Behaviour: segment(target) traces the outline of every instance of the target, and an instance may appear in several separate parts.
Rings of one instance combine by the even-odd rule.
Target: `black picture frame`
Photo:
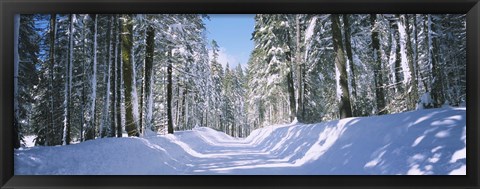
[[[0,5],[1,14],[0,31],[1,40],[0,87],[0,184],[1,188],[143,188],[370,188],[374,187],[381,188],[479,188],[479,140],[480,134],[478,118],[480,105],[478,99],[480,89],[479,85],[480,41],[480,2],[476,0],[116,0],[1,0]],[[59,13],[213,13],[355,13],[461,13],[467,15],[467,105],[467,176],[461,176],[232,176],[111,176],[15,176],[14,172],[12,136],[13,110],[13,14],[48,13]]]

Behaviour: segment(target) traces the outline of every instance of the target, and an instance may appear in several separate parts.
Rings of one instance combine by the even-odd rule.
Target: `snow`
[[[335,72],[336,88],[336,97],[338,98],[335,98],[339,101],[341,100],[342,92],[342,90],[340,84],[340,72],[337,65],[335,65]]]
[[[316,16],[312,18],[310,22],[308,27],[307,28],[305,35],[305,43],[306,43],[310,40],[314,33],[314,31],[316,24],[317,17]]]
[[[292,123],[283,125],[275,125],[255,130],[246,138],[235,138],[206,127],[196,127],[190,131],[179,131],[174,134],[162,135],[151,133],[143,137],[103,138],[66,146],[42,147],[26,147],[15,150],[15,175],[154,175],[201,174],[205,175],[226,174],[255,175],[365,175],[378,175],[431,174],[438,175],[455,174],[466,175],[466,108],[450,108],[427,109],[389,115],[366,117],[356,117],[313,124]]]
[[[416,106],[416,110],[423,109],[428,107],[432,107],[434,103],[433,102],[433,101],[429,92],[424,93],[421,97],[420,100],[417,104]]]
[[[35,146],[35,141],[33,140],[37,137],[34,135],[26,135],[28,136],[24,136],[23,138],[24,144],[25,142],[24,146],[27,147],[31,147]]]
[[[304,61],[308,61],[307,60],[309,56],[311,44],[313,40],[312,41],[312,36],[313,36],[316,25],[317,19],[319,17],[315,16],[310,21],[309,25],[306,30],[305,34],[305,38],[304,43],[306,44],[305,47],[306,48],[304,57]]]
[[[411,78],[410,79],[411,74],[408,65],[406,50],[406,41],[408,40],[407,38],[406,29],[404,25],[400,19],[397,24],[398,26],[399,35],[400,39],[400,47],[401,61],[401,65],[403,72],[404,79],[403,82],[404,84],[408,84],[409,83]]]
[[[450,172],[449,175],[465,175],[466,171],[466,167],[467,166],[463,165],[461,167]]]

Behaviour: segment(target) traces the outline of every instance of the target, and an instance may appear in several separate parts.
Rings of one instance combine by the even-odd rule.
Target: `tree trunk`
[[[172,62],[173,61],[167,60],[168,61],[167,70],[167,110],[168,128],[168,132],[169,134],[173,134],[174,133],[173,126],[172,107],[172,65],[173,67]]]
[[[401,53],[400,38],[400,34],[398,31],[398,23],[393,23],[392,28],[393,26],[394,38],[396,42],[396,50],[395,55],[396,59],[395,60],[395,79],[394,84],[395,82],[395,92],[397,93],[401,93],[403,92],[403,88],[401,86],[401,77],[400,79],[401,72],[400,74],[401,68]],[[398,14],[396,17],[398,18]]]
[[[50,21],[50,50],[49,54],[50,62],[50,85],[49,83],[50,90],[50,95],[49,93],[50,99],[50,121],[51,126],[50,129],[47,125],[45,144],[47,146],[51,144],[51,137],[49,136],[51,132],[55,127],[54,120],[54,91],[53,87],[54,83],[54,75],[55,55],[55,49],[56,29],[56,14],[51,14]]]
[[[68,57],[66,73],[65,88],[65,102],[64,100],[65,112],[64,127],[62,140],[62,144],[64,145],[68,145],[70,144],[70,140],[71,118],[71,92],[73,61],[73,35],[74,31],[73,30],[74,28],[73,23],[75,19],[75,15],[71,13],[70,17],[69,38]]]
[[[110,128],[108,123],[109,121],[110,90],[111,86],[110,85],[110,78],[111,68],[110,70],[111,64],[111,42],[110,38],[111,34],[111,24],[113,17],[109,16],[107,25],[106,46],[107,58],[106,60],[107,66],[105,70],[104,81],[107,85],[105,91],[104,102],[104,106],[102,122],[101,129],[102,127],[101,137],[104,137],[111,133]]]
[[[348,61],[348,65],[351,73],[350,77],[351,85],[351,89],[352,99],[356,100],[357,95],[356,90],[355,70],[354,66],[352,50],[351,43],[351,35],[349,19],[347,14],[343,14],[344,27],[345,33],[344,31],[345,43],[345,50],[347,55]],[[356,117],[356,113],[355,100],[353,104],[352,102],[352,115]]]
[[[406,42],[408,67],[410,76],[409,75],[410,79],[408,83],[408,90],[406,90],[407,96],[407,106],[408,110],[414,110],[416,106],[416,102],[419,98],[418,93],[418,82],[416,78],[416,72],[414,68],[413,51],[410,34],[409,27],[409,25],[410,27],[408,14],[406,14],[402,17],[401,17],[405,27],[406,33]]]
[[[135,90],[133,82],[135,82],[133,71],[134,67],[133,66],[132,56],[133,38],[133,25],[132,20],[130,15],[123,14],[122,22],[123,20],[121,33],[122,35],[122,50],[123,72],[123,76],[125,88],[125,96],[126,120],[126,124],[125,128],[129,136],[139,136],[137,129],[136,122],[134,114],[134,97],[133,91]]]
[[[117,123],[116,127],[117,131],[117,137],[122,137],[122,130],[123,132],[122,125],[122,116],[121,118],[122,110],[121,105],[122,97],[121,93],[122,85],[122,66],[123,68],[122,62],[120,38],[122,25],[121,27],[119,16],[117,14],[116,16],[117,29],[116,40],[116,55],[117,59],[116,66],[116,92],[115,92],[117,96],[116,99],[116,117]]]
[[[146,101],[146,118],[144,122],[145,128],[146,129],[152,130],[152,123],[153,101],[153,93],[152,95],[153,89],[153,62],[155,42],[155,28],[151,27],[147,27],[146,46],[146,53],[144,71],[144,93],[143,91]]]
[[[178,122],[179,122],[179,125],[181,125],[181,129],[184,130],[186,130],[186,109],[187,105],[186,104],[187,93],[188,87],[187,89],[187,84],[185,81],[185,87],[183,91],[182,92],[182,98],[181,96],[182,101],[182,105],[180,106],[181,118]]]
[[[431,20],[431,15],[428,15],[428,27],[429,49],[429,58],[431,62],[432,73],[431,84],[431,93],[432,99],[434,102],[434,107],[440,107],[444,100],[443,91],[443,80],[441,76],[441,72],[440,68],[438,64],[438,58],[437,60],[438,50],[437,39],[433,38],[432,33],[434,33],[435,28]]]
[[[86,71],[86,64],[85,66],[86,60],[86,55],[87,57],[86,48],[86,36],[85,38],[86,30],[86,26],[85,19],[83,20],[82,37],[82,48],[83,52],[82,71],[82,94],[81,113],[82,113],[81,120],[81,132],[80,141],[84,142],[84,133],[85,119],[85,115],[86,95],[86,82],[87,84],[86,75],[85,69]]]
[[[295,53],[296,61],[296,73],[297,79],[296,77],[297,85],[296,96],[297,100],[296,105],[296,117],[299,122],[303,122],[303,107],[302,109],[303,101],[303,65],[301,55],[301,48],[300,21],[300,16],[298,13],[296,16],[296,55]]]
[[[96,108],[96,94],[97,80],[96,76],[97,72],[97,14],[93,14],[95,15],[90,15],[94,23],[93,29],[92,33],[94,34],[93,38],[93,42],[92,55],[93,55],[92,68],[93,72],[92,72],[90,80],[91,84],[90,105],[90,119],[88,122],[86,129],[86,133],[85,140],[88,140],[95,139],[95,132]]]
[[[415,47],[414,50],[414,65],[415,77],[418,87],[418,83],[421,77],[420,78],[419,70],[420,68],[418,64],[419,60],[418,45],[418,31],[417,20],[417,16],[418,15],[414,14],[413,19],[413,27]]]
[[[145,82],[145,72],[146,56],[143,62],[143,66],[144,70],[143,71],[142,82],[140,90],[140,97],[139,118],[139,133],[142,135],[144,135],[144,127],[143,120],[144,98]]]
[[[115,119],[116,113],[116,100],[117,96],[116,89],[116,69],[120,69],[116,67],[118,55],[117,57],[118,48],[117,50],[118,37],[118,33],[117,16],[112,16],[111,21],[112,23],[113,21],[113,31],[112,35],[116,38],[114,38],[112,47],[114,48],[114,52],[113,64],[111,61],[110,82],[111,82],[110,87],[110,91],[112,92],[112,96],[110,108],[110,121],[108,137],[115,137],[115,136],[117,121],[121,121]],[[113,52],[109,51],[108,51],[109,54]]]
[[[337,95],[339,102],[339,108],[340,118],[352,117],[352,112],[351,107],[348,86],[348,81],[346,69],[346,62],[345,57],[343,53],[342,37],[340,29],[339,18],[339,14],[332,14],[331,17],[332,25],[332,29],[333,43],[335,54],[335,63],[337,78]]]
[[[370,19],[372,27],[372,45],[374,61],[374,74],[375,92],[376,98],[377,112],[378,116],[386,113],[385,106],[385,98],[383,86],[383,77],[381,69],[381,55],[380,46],[379,35],[378,31],[373,29],[375,25],[376,21],[376,14],[370,14]]]
[[[289,98],[290,106],[290,114],[289,112],[290,117],[290,121],[293,121],[296,117],[297,116],[296,111],[296,102],[294,84],[294,77],[293,72],[294,72],[292,64],[293,64],[291,55],[288,51],[286,54],[287,62],[290,62],[290,71],[288,71],[287,76],[287,90]]]

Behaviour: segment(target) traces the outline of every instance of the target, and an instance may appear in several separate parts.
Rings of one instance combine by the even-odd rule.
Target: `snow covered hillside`
[[[162,135],[139,138],[106,138],[65,146],[21,148],[15,151],[15,175],[46,174],[62,175],[79,174],[91,175],[100,174],[124,175],[167,174],[308,174],[384,174],[388,175],[405,174],[466,174],[466,108],[442,108],[415,111],[397,114],[362,118],[351,118],[315,124],[299,124],[277,125],[255,130],[246,139],[237,139],[205,127],[196,128],[191,131],[177,132],[173,135]]]

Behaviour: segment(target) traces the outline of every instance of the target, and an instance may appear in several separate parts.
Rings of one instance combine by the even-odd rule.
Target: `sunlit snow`
[[[131,175],[202,174],[279,175],[304,174],[325,175],[339,174],[356,175],[376,175],[433,174],[437,175],[456,174],[466,175],[466,108],[441,108],[439,109],[428,109],[388,115],[358,118],[356,117],[314,124],[295,123],[270,126],[255,130],[246,138],[234,138],[206,127],[196,127],[190,131],[179,131],[172,135],[149,135],[145,137],[104,138],[65,146],[43,147],[24,147],[14,151],[16,175],[72,175]],[[32,136],[25,137],[28,144],[32,145]]]

